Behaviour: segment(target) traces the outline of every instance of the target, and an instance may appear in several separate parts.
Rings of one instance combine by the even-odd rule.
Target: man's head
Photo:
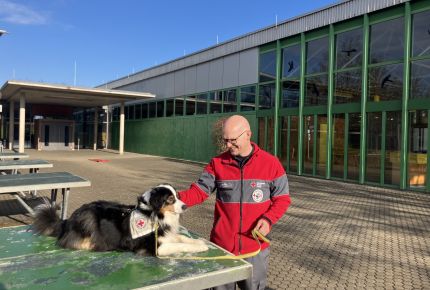
[[[233,115],[225,120],[223,124],[222,136],[226,146],[232,156],[246,156],[250,154],[252,150],[251,139],[252,132],[251,132],[249,123],[245,117],[238,115]]]

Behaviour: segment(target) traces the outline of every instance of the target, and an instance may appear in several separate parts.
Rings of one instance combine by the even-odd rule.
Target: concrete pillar
[[[20,97],[20,103],[19,122],[19,153],[24,153],[25,133],[25,94],[21,94]]]
[[[94,108],[94,123],[93,140],[93,150],[97,150],[97,144],[98,134],[97,136],[98,130],[98,107]]]
[[[124,107],[124,103],[121,103],[120,112],[120,119],[119,138],[119,153],[122,154],[124,153],[124,130],[125,124]]]
[[[10,111],[9,116],[9,144],[8,149],[12,150],[13,149],[14,133],[14,102],[12,99],[9,104]]]

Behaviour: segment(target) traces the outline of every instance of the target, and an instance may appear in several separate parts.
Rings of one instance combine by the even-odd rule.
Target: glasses
[[[248,131],[246,130],[242,132],[238,137],[231,139],[229,139],[223,138],[223,142],[226,144],[229,143],[233,145],[236,145],[237,144],[237,140],[246,132]]]

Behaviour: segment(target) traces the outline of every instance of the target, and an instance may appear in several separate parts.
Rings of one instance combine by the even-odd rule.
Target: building
[[[237,38],[172,61],[102,85],[107,88],[136,91],[147,91],[156,95],[155,100],[128,104],[125,109],[126,127],[125,150],[205,162],[217,151],[211,139],[212,124],[221,117],[239,113],[247,117],[253,129],[255,141],[263,148],[279,156],[288,173],[405,189],[430,191],[428,144],[427,140],[429,124],[430,94],[430,1],[374,0],[351,0],[340,2],[325,8]],[[114,107],[112,135],[117,134],[118,109]]]

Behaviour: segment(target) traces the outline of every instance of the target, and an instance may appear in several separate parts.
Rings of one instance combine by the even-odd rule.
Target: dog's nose
[[[181,210],[186,210],[187,208],[188,207],[184,204],[184,206],[183,204],[181,208],[183,209]]]

